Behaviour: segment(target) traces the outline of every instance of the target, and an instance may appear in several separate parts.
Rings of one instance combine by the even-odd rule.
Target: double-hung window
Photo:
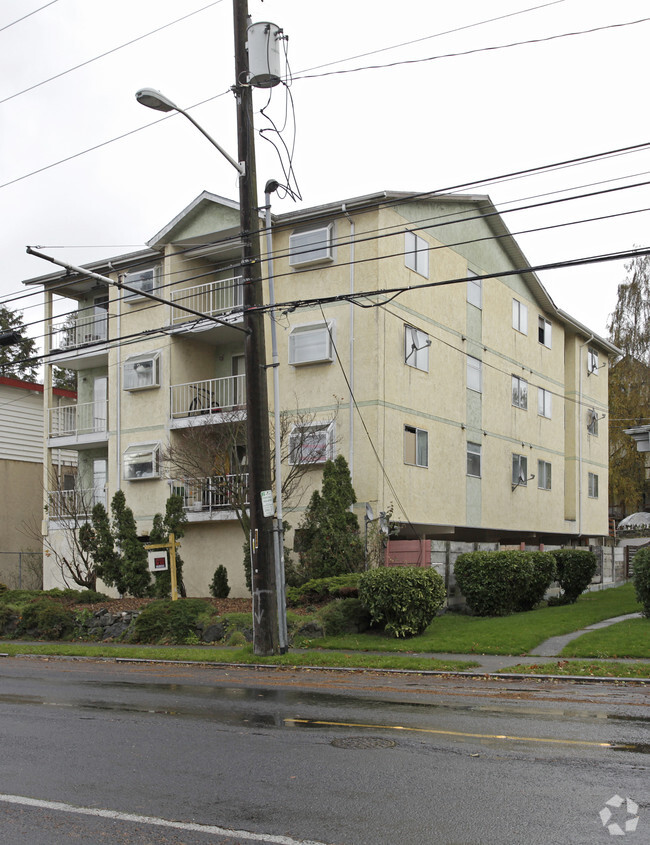
[[[124,363],[123,374],[123,388],[126,390],[137,390],[160,387],[160,354],[156,352],[129,357]]]
[[[551,347],[551,322],[541,316],[538,317],[538,341],[550,349]]]
[[[480,393],[482,392],[482,361],[471,356],[467,356],[467,388]]]
[[[133,301],[142,299],[144,293],[152,293],[156,287],[157,267],[150,267],[142,270],[128,272],[122,280],[124,284],[136,289],[142,293],[127,291],[124,297],[125,301]]]
[[[527,381],[520,377],[513,375],[512,378],[512,405],[522,409],[527,409],[528,383]]]
[[[290,266],[299,266],[313,264],[320,262],[328,262],[333,260],[333,247],[332,243],[333,223],[328,225],[295,232],[290,235],[289,246],[289,260]]]
[[[333,361],[333,348],[332,337],[333,323],[319,323],[296,327],[292,329],[289,338],[289,363],[296,366],[307,364],[329,362]]]
[[[405,234],[405,263],[406,267],[427,278],[429,277],[429,258],[428,243],[422,238],[412,232],[408,231]]]
[[[333,457],[333,435],[334,427],[333,422],[295,425],[289,435],[289,461],[290,465],[313,464],[318,465],[324,463]]]
[[[124,474],[124,478],[131,481],[140,480],[151,479],[160,477],[160,443],[149,443],[147,444],[135,444],[127,448],[123,454]]]
[[[552,403],[552,395],[550,391],[542,388],[538,388],[538,415],[551,419]]]
[[[542,460],[538,460],[538,489],[551,490],[551,463]]]
[[[594,436],[598,436],[598,431],[599,417],[597,411],[592,408],[587,411],[587,428],[588,434]]]
[[[597,374],[599,367],[599,360],[598,351],[590,346],[587,353],[587,368],[589,374]]]
[[[591,498],[598,498],[598,475],[590,472],[588,475],[588,496]]]
[[[408,325],[405,325],[405,363],[410,366],[426,372],[429,370],[429,348],[431,344],[428,334]]]
[[[528,309],[526,305],[518,300],[513,298],[512,303],[512,324],[514,329],[526,335],[527,333],[528,324],[527,323]]]
[[[428,467],[428,432],[424,430],[407,425],[404,425],[404,463],[410,465],[422,467]]]
[[[467,475],[481,478],[481,451],[482,449],[481,444],[467,442]]]
[[[512,486],[527,486],[528,477],[527,464],[527,459],[525,456],[517,454],[512,454]]]
[[[476,275],[472,270],[468,271],[467,290],[467,302],[479,308],[482,308],[482,280],[476,276]]]

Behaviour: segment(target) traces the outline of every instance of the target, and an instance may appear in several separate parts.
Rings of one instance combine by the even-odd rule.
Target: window
[[[467,356],[467,388],[477,392],[482,392],[482,361],[471,356]]]
[[[468,442],[467,445],[467,475],[477,477],[481,477],[481,445],[479,444]]]
[[[428,245],[426,241],[412,232],[405,232],[405,263],[406,267],[414,271],[427,278],[429,277],[429,258]]]
[[[551,463],[546,461],[538,460],[538,489],[551,490]]]
[[[514,329],[524,334],[527,334],[527,316],[528,310],[527,306],[516,299],[513,299],[513,320],[512,324]]]
[[[128,358],[124,363],[123,376],[123,388],[126,390],[137,390],[151,388],[160,386],[159,359],[159,353],[149,353]]]
[[[159,455],[160,443],[154,443],[152,444],[136,444],[131,446],[126,449],[123,456],[124,462],[124,476],[126,480],[142,480],[160,477],[160,459]]]
[[[522,378],[512,375],[512,403],[513,405],[522,409],[527,409],[528,382]]]
[[[587,368],[589,374],[597,374],[599,367],[598,358],[599,358],[597,350],[593,348],[589,347],[588,350],[588,359]]]
[[[539,342],[549,348],[551,348],[551,323],[543,317],[539,315],[538,322],[538,338]]]
[[[123,277],[123,283],[144,292],[153,292],[155,288],[156,274],[156,268],[151,267],[144,270],[129,272]],[[125,301],[132,301],[144,298],[139,294],[127,291],[124,297]]]
[[[291,266],[304,265],[333,260],[332,241],[333,223],[326,226],[292,233],[290,237],[289,248],[289,262]]]
[[[409,325],[405,325],[405,363],[410,366],[428,372],[429,366],[429,349],[431,342],[427,334]]]
[[[333,346],[330,332],[332,324],[322,323],[293,327],[289,337],[289,363],[296,366],[304,364],[331,362],[333,358]]]
[[[467,292],[467,302],[479,308],[482,308],[482,280],[476,277],[476,274],[472,271],[468,271]]]
[[[598,414],[596,410],[592,408],[587,411],[587,430],[589,435],[598,436],[598,430],[599,418]]]
[[[588,496],[591,498],[598,498],[598,475],[590,472],[588,475]]]
[[[315,424],[297,425],[293,427],[289,437],[289,463],[293,465],[306,464],[322,464],[333,457],[333,422]]]
[[[528,477],[527,466],[527,459],[524,455],[512,454],[512,486],[527,486]]]
[[[428,467],[428,432],[405,424],[404,429],[404,464],[413,465],[423,467]]]
[[[550,391],[542,388],[538,388],[538,415],[551,419],[552,403],[552,395]]]

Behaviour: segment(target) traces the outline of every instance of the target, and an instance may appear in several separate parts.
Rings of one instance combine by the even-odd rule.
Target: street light
[[[252,95],[250,86],[237,84],[234,89],[237,97],[238,151],[239,162],[235,161],[192,116],[155,89],[144,88],[137,91],[136,98],[143,105],[163,112],[176,111],[186,117],[239,172],[240,225],[243,244],[242,267],[244,322],[247,332],[245,344],[247,445],[249,465],[249,499],[251,575],[253,602],[253,641],[255,655],[270,655],[279,651],[277,589],[274,567],[272,514],[267,511],[262,499],[271,495],[270,441],[263,316],[254,310],[261,302],[262,275],[261,271],[253,125]],[[248,77],[248,62],[246,52],[246,4],[234,0],[236,80]]]

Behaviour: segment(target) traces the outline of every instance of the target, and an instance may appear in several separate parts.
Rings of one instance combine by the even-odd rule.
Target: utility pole
[[[248,83],[249,64],[247,50],[248,0],[233,0],[235,55],[235,93],[237,102],[238,160],[245,164],[245,172],[240,177],[240,219],[243,248],[242,266],[244,319],[248,332],[245,344],[247,431],[249,478],[250,550],[253,603],[254,651],[256,655],[270,655],[278,652],[278,628],[273,546],[273,522],[271,516],[264,516],[261,493],[271,490],[270,441],[263,315],[250,311],[253,306],[262,305],[262,280],[258,217],[252,88]]]

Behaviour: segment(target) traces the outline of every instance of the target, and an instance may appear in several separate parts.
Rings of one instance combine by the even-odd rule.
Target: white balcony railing
[[[216,316],[242,306],[243,301],[241,276],[228,279],[216,281],[201,285],[173,290],[171,294],[171,302],[185,306],[206,315]],[[173,307],[172,312],[172,323],[175,324],[188,321],[197,317],[179,308]]]
[[[189,512],[206,512],[231,510],[248,504],[248,473],[180,480],[174,481],[173,488],[174,492],[182,497],[184,509]]]
[[[94,316],[77,317],[75,321],[58,324],[52,327],[51,348],[63,350],[74,348],[86,344],[107,340],[107,316],[98,317]]]
[[[50,409],[49,430],[49,437],[66,437],[97,433],[104,433],[107,429],[107,403],[98,401],[88,403],[65,405]]]
[[[48,491],[48,516],[53,519],[70,519],[81,516],[89,516],[94,506],[100,502],[106,508],[106,490],[86,489],[74,489],[76,490]]]
[[[245,408],[246,391],[245,375],[240,375],[171,386],[170,406],[172,418],[192,417],[197,415],[216,414]]]

